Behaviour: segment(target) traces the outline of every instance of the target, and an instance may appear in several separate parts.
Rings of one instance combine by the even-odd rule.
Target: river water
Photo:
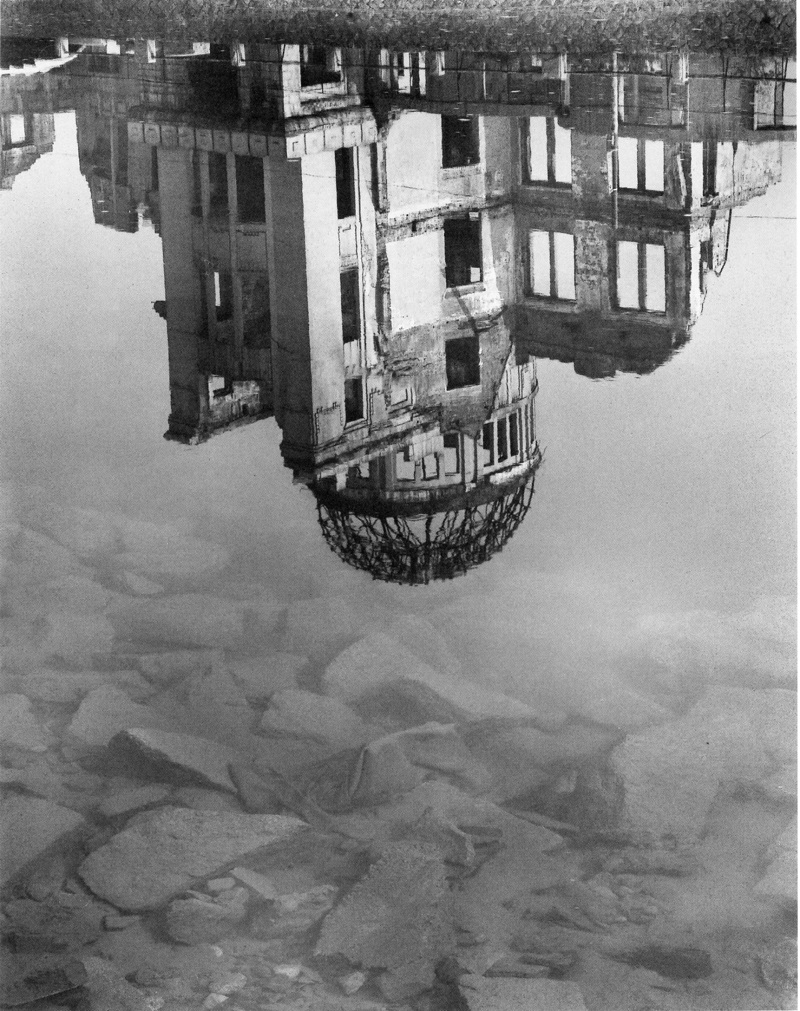
[[[716,56],[645,54],[615,64],[599,57],[365,52],[290,46],[191,50],[91,41],[61,70],[3,77],[3,430],[5,714],[0,722],[7,827],[5,957],[10,1002],[43,997],[43,1007],[418,1008],[774,1008],[794,1006],[795,858],[795,162],[793,96],[770,61],[733,60],[722,77]],[[308,844],[251,842],[246,818],[301,816]],[[159,846],[190,818],[201,857]],[[39,961],[79,982],[34,989],[29,969]],[[271,897],[241,877],[213,890],[235,865],[269,877]],[[171,860],[172,884],[136,892]],[[255,797],[228,765],[258,777]]]

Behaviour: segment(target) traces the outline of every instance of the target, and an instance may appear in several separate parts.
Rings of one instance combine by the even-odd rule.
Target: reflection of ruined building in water
[[[0,144],[2,148],[0,155],[0,188],[7,189],[11,188],[17,175],[28,170],[41,155],[52,150],[54,138],[54,122],[52,113],[10,112],[2,111],[0,115]]]

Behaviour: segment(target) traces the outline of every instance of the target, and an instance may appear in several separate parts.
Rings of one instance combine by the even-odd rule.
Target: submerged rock
[[[633,966],[656,972],[665,977],[676,979],[700,979],[712,975],[713,967],[709,953],[702,949],[683,947],[673,947],[654,945],[648,945],[615,957]]]
[[[288,689],[274,694],[261,720],[260,729],[266,733],[313,737],[342,748],[359,746],[367,739],[367,730],[362,720],[346,705],[338,699],[296,689]]]
[[[203,898],[196,896],[173,900],[168,907],[166,915],[166,929],[172,939],[183,944],[213,943],[230,933],[233,928],[244,920],[247,914],[247,889],[239,887],[232,889],[219,899]]]
[[[587,1011],[580,989],[576,983],[543,979],[495,978],[469,975],[462,978],[460,989],[466,1011],[539,1011]]]
[[[275,693],[296,688],[298,677],[307,670],[310,661],[304,656],[291,653],[272,653],[261,657],[228,661],[228,668],[249,702],[257,704],[267,702]]]
[[[22,686],[27,696],[41,701],[64,704],[76,703],[96,689],[106,687],[112,687],[122,690],[132,701],[141,701],[152,695],[155,690],[140,674],[133,670],[114,670],[101,672],[90,670],[80,672],[44,669],[25,678]]]
[[[797,903],[797,854],[797,817],[787,827],[769,847],[766,855],[769,862],[764,875],[755,887],[756,894],[764,898],[776,899],[790,905]]]
[[[46,800],[9,793],[0,803],[0,852],[2,856],[0,863],[0,882],[5,883],[26,865],[67,835],[77,831],[85,824],[82,815]]]
[[[105,746],[120,731],[130,726],[145,727],[158,727],[163,720],[154,709],[134,702],[121,689],[110,686],[103,686],[92,691],[83,700],[68,727],[67,732],[70,736],[91,747]]]
[[[167,596],[156,599],[133,598],[116,603],[108,610],[108,615],[118,635],[143,642],[154,642],[178,645],[218,648],[236,648],[241,642],[244,632],[242,604],[208,594],[187,593]]]
[[[111,747],[122,752],[131,751],[145,759],[155,767],[181,772],[198,783],[235,793],[236,788],[228,773],[228,764],[241,760],[241,756],[235,749],[200,737],[153,728],[130,727],[115,737]]]
[[[28,751],[41,752],[46,751],[48,746],[46,733],[40,726],[31,706],[30,700],[24,695],[17,693],[0,695],[0,745],[21,748]]]
[[[441,855],[436,847],[406,843],[394,843],[385,847],[380,858],[367,875],[325,919],[316,950],[319,956],[343,956],[355,965],[375,969],[401,970],[411,966],[411,976],[403,978],[401,989],[404,997],[417,993],[432,985],[436,964],[452,950],[454,943],[451,920],[450,899]]]
[[[305,828],[304,822],[292,817],[273,815],[254,815],[192,810],[172,807],[166,807],[134,816],[125,829],[87,857],[79,867],[79,875],[93,892],[121,909],[135,912],[157,908],[190,886],[197,878],[206,878],[224,865],[254,850],[288,838]]]

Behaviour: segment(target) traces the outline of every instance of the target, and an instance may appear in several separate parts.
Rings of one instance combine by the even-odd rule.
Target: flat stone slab
[[[242,762],[242,755],[234,749],[202,737],[150,728],[133,727],[125,729],[114,738],[114,748],[132,748],[148,760],[188,773],[197,783],[236,793],[236,788],[228,773],[229,762]]]
[[[579,986],[573,982],[542,979],[497,978],[466,976],[461,979],[461,992],[469,1011],[587,1011]]]
[[[166,807],[135,816],[125,829],[87,857],[77,871],[92,892],[123,910],[136,912],[160,908],[172,897],[190,887],[198,879],[204,879],[252,851],[290,837],[305,827],[305,823],[298,818],[276,815],[253,815]]]
[[[20,870],[64,836],[84,826],[84,818],[76,812],[47,800],[10,793],[0,803],[0,884],[4,884]]]
[[[123,690],[112,686],[103,686],[92,691],[85,697],[69,725],[67,733],[87,745],[94,747],[105,746],[121,730],[132,725],[139,726],[157,725],[160,721],[159,715],[149,707],[133,702]]]
[[[35,752],[47,751],[47,739],[32,710],[30,701],[24,694],[10,693],[0,696],[0,745],[12,746]]]

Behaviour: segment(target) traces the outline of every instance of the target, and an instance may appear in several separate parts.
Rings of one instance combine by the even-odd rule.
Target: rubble
[[[165,807],[134,816],[123,831],[88,856],[78,868],[79,875],[93,892],[122,910],[136,912],[154,909],[190,886],[195,879],[207,877],[230,862],[256,849],[287,838],[304,828],[304,822],[288,816],[235,814],[227,812],[194,811],[182,808]]]
[[[192,945],[215,942],[230,933],[233,928],[244,920],[247,914],[247,903],[248,893],[245,888],[235,888],[215,898],[193,895],[186,898],[173,899],[166,910],[166,929],[170,937],[179,943]]]
[[[346,705],[338,699],[296,689],[285,689],[272,695],[259,725],[263,733],[313,737],[340,748],[357,746],[367,739],[368,733],[363,721]]]
[[[46,752],[48,745],[47,736],[32,710],[30,700],[23,694],[11,693],[0,696],[0,745],[16,747],[35,752]]]
[[[0,831],[2,859],[0,869],[2,883],[9,881],[24,867],[66,836],[82,828],[85,823],[82,815],[46,800],[9,793],[0,800]]]
[[[521,1011],[523,1007],[527,1011],[587,1011],[578,984],[572,982],[538,979],[498,978],[467,976],[462,979],[460,991],[467,1011]]]
[[[237,682],[248,701],[254,704],[264,704],[282,691],[296,688],[298,679],[309,667],[308,657],[291,653],[271,653],[257,659],[252,658],[228,661],[228,669]]]
[[[112,748],[125,753],[135,753],[151,764],[153,768],[183,773],[194,782],[234,793],[236,788],[228,772],[228,765],[241,759],[241,755],[233,749],[207,739],[151,727],[142,727],[129,723],[128,728],[117,735],[112,742]]]
[[[106,746],[116,734],[128,727],[147,727],[154,728],[163,724],[163,719],[157,711],[150,707],[133,702],[122,689],[111,686],[103,686],[92,691],[84,698],[67,729],[67,734],[82,744],[94,747]]]
[[[157,643],[188,647],[235,648],[240,645],[244,635],[243,608],[239,603],[209,594],[188,593],[161,597],[157,599],[131,598],[115,603],[107,612],[114,629],[119,637],[135,639],[144,643]]]

